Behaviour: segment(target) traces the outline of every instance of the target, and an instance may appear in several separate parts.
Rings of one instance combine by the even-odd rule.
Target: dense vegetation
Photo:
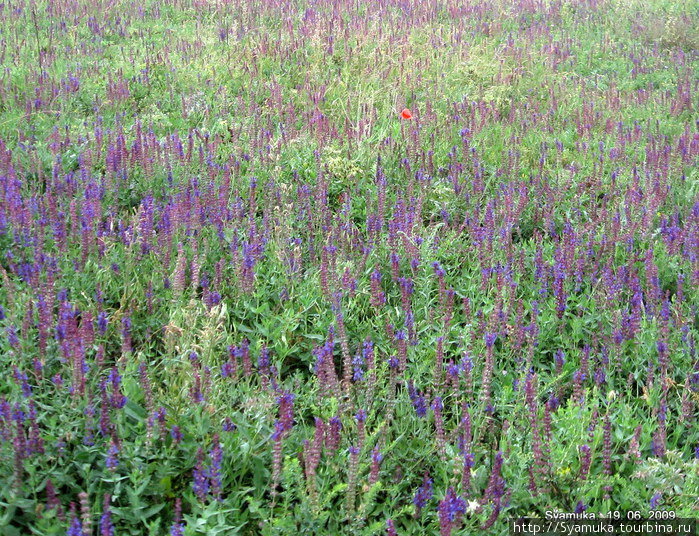
[[[699,514],[699,165],[699,7],[696,2],[615,0],[6,0],[0,11],[0,365],[0,534],[14,535],[369,535],[506,534],[509,519],[551,512],[668,509],[686,518]]]

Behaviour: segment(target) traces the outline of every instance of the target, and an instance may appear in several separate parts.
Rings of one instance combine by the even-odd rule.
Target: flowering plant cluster
[[[673,32],[699,27],[698,12],[668,0],[639,5],[609,0],[431,0],[225,0],[71,0],[27,0],[0,3],[0,363],[6,373],[0,379],[0,533],[85,536],[234,534],[255,535],[412,535],[507,534],[507,519],[544,513],[671,510],[680,518],[699,513],[699,84],[699,57],[688,36],[652,37],[661,17],[672,17]]]

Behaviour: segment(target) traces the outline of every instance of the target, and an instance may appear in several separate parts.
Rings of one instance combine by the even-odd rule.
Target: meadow
[[[682,518],[699,518],[699,4],[691,0],[6,0],[0,4],[0,440],[0,534],[63,536],[325,535],[449,536],[509,533],[509,520],[546,513],[667,512]]]

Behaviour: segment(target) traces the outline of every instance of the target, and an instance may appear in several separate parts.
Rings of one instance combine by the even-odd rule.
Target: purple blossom
[[[453,487],[449,487],[443,500],[439,503],[438,512],[440,527],[440,536],[450,536],[453,529],[457,527],[466,511],[466,503],[464,499],[457,495]]]
[[[208,476],[208,472],[204,465],[204,451],[199,447],[197,454],[197,462],[193,470],[192,476],[193,480],[192,487],[196,496],[201,502],[205,501],[210,489],[210,482]]]
[[[173,425],[170,430],[170,434],[175,444],[178,444],[183,439],[183,435],[181,431],[180,430],[179,426],[175,425]]]
[[[285,391],[281,396],[277,398],[277,403],[279,406],[279,421],[284,432],[289,431],[293,427],[294,421],[293,403],[295,398],[293,394]]]
[[[126,316],[122,320],[122,351],[125,353],[129,353],[133,351],[132,344],[131,332],[132,324],[130,317]]]
[[[423,507],[424,508],[431,499],[433,494],[433,480],[430,478],[429,473],[425,473],[422,483],[415,495],[413,499],[413,503],[416,507],[418,515]]]
[[[489,333],[485,335],[485,343],[487,348],[491,348],[494,344],[497,338],[497,333]]]
[[[117,444],[113,441],[112,441],[108,450],[106,461],[106,467],[111,471],[115,471],[119,464],[118,453],[119,455],[119,448]]]
[[[601,368],[597,368],[595,372],[594,377],[595,382],[598,386],[606,382],[606,376],[604,370],[600,367]]]
[[[412,380],[409,380],[408,386],[409,396],[416,411],[418,417],[422,418],[427,415],[427,403],[423,394],[416,390],[413,384]]]
[[[237,427],[236,426],[233,422],[230,417],[226,417],[223,422],[222,427],[223,431],[227,432],[231,432],[235,431]]]
[[[114,527],[112,523],[111,516],[110,502],[111,498],[110,494],[106,494],[104,498],[103,508],[103,512],[100,521],[100,536],[114,536]]]
[[[74,514],[71,520],[70,525],[66,534],[66,536],[84,536],[82,524],[79,518]]]
[[[113,368],[110,372],[109,380],[111,384],[112,388],[111,406],[114,408],[119,409],[123,408],[127,402],[127,398],[121,392],[121,376],[116,368]]]
[[[48,510],[52,510],[54,509],[60,512],[62,510],[60,501],[56,493],[53,483],[51,479],[47,479],[46,486],[46,497],[47,495],[46,508]]]
[[[19,348],[20,341],[17,335],[16,327],[10,325],[6,327],[6,331],[9,345],[15,350]]]
[[[28,382],[28,376],[16,367],[14,367],[14,377],[16,381],[21,387],[22,393],[25,398],[28,398],[32,396],[32,389]]]
[[[221,366],[221,376],[225,378],[234,376],[235,372],[235,365],[229,361],[228,361]]]
[[[223,455],[223,451],[217,435],[214,438],[214,444],[210,452],[210,459],[211,461],[208,473],[211,485],[211,490],[213,497],[220,501],[222,500],[222,478],[221,474]]]
[[[329,421],[329,426],[328,433],[326,441],[326,445],[331,455],[339,448],[341,437],[341,432],[343,428],[342,422],[338,416],[333,416]]]
[[[439,277],[443,277],[447,274],[443,268],[439,262],[435,261],[432,264],[435,274]]]
[[[353,361],[352,360],[354,373],[353,374],[353,381],[358,382],[364,380],[364,372],[363,368],[365,364],[365,360],[364,359],[363,354],[359,353],[354,356]]]
[[[380,465],[383,460],[383,456],[379,450],[378,445],[372,449],[371,458],[371,468],[370,473],[369,484],[371,485],[375,484],[378,480],[379,476]]]
[[[175,505],[175,513],[174,517],[173,522],[170,529],[170,536],[184,536],[184,524],[181,522],[182,518],[182,508],[181,499],[177,497]]]
[[[556,351],[554,359],[556,367],[557,373],[560,374],[565,363],[565,353],[561,350],[560,349]]]
[[[102,311],[98,313],[97,322],[98,332],[102,335],[106,333],[108,325],[108,317],[106,312]]]

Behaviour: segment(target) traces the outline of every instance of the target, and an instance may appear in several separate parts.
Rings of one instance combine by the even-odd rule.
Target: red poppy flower
[[[406,108],[404,109],[403,109],[401,113],[401,117],[404,119],[412,119],[413,117],[413,116],[410,110]]]

